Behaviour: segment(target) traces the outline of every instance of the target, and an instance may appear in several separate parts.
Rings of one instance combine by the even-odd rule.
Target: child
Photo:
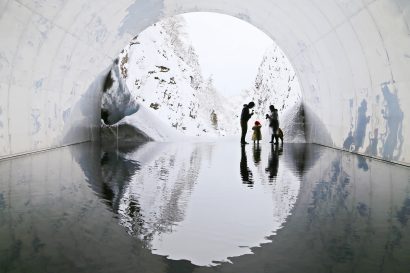
[[[256,140],[258,145],[259,145],[259,141],[262,139],[261,128],[262,126],[260,122],[259,121],[255,121],[255,125],[252,127],[253,133],[252,140],[254,141],[254,145]]]

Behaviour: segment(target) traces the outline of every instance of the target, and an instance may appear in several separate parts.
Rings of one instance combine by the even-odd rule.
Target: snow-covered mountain
[[[145,113],[158,120],[162,125],[161,127],[171,127],[182,135],[191,136],[222,136],[234,133],[237,129],[231,122],[233,113],[232,109],[223,106],[223,98],[216,92],[211,79],[203,79],[197,55],[192,47],[184,41],[183,34],[184,20],[180,17],[172,17],[156,24],[149,28],[133,39],[130,43],[121,53],[109,76],[114,83],[105,90],[102,102],[102,118],[106,124],[112,124],[118,122],[118,117],[122,114],[135,116],[129,119],[129,122],[136,123],[151,122],[147,120],[141,120],[135,108],[144,109]],[[158,139],[158,135],[147,134],[150,139]],[[129,109],[127,113],[122,113],[121,107]],[[167,135],[163,135],[160,140],[167,139]],[[113,107],[112,104],[119,104],[120,107]]]
[[[269,106],[273,105],[278,109],[280,122],[280,126],[284,132],[286,141],[291,142],[304,142],[303,113],[301,94],[299,83],[297,79],[296,74],[289,60],[277,45],[273,45],[267,49],[260,65],[253,89],[247,92],[256,105],[254,119],[265,120],[265,115],[269,113]]]
[[[124,139],[165,141],[178,139],[185,136],[203,136],[210,137],[231,136],[240,134],[239,117],[243,104],[253,100],[256,104],[255,115],[251,122],[257,119],[264,121],[270,104],[274,104],[279,110],[282,126],[287,136],[295,133],[284,126],[292,115],[299,116],[298,108],[301,103],[299,86],[293,68],[283,53],[276,45],[268,49],[261,63],[254,87],[250,87],[239,96],[227,98],[223,97],[214,86],[212,78],[204,79],[195,49],[191,45],[184,30],[185,22],[182,17],[176,16],[159,22],[150,27],[132,40],[121,53],[107,77],[103,92],[101,116],[103,121],[103,133]],[[295,124],[294,118],[290,118],[290,123]]]

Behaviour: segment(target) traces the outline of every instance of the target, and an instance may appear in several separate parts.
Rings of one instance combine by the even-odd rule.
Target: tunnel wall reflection
[[[408,72],[410,68],[410,2],[401,0],[328,0],[324,1],[314,0],[305,1],[265,0],[246,1],[224,0],[191,1],[187,0],[113,1],[55,1],[1,0],[0,8],[0,157],[66,145],[97,138],[99,123],[100,90],[106,71],[123,46],[133,37],[148,26],[164,17],[192,11],[212,11],[233,15],[254,25],[267,33],[285,52],[293,64],[301,83],[306,114],[308,141],[395,161],[409,165],[410,147],[405,139],[410,135],[409,123],[410,103]]]
[[[352,267],[359,272],[408,272],[410,247],[410,173],[409,168],[310,144],[284,144],[283,151],[277,154],[274,175],[277,179],[271,180],[271,147],[268,143],[261,146],[262,154],[257,155],[252,147],[246,146],[248,158],[244,159],[243,153],[235,143],[195,144],[188,145],[171,143],[157,144],[151,143],[114,149],[90,142],[0,162],[0,254],[0,272],[136,272],[177,272],[352,272]],[[182,234],[195,234],[208,240],[207,254],[220,254],[219,243],[232,243],[240,246],[241,253],[220,264],[217,268],[199,267],[185,260],[177,261],[160,256],[176,252],[161,253],[152,239],[178,234],[185,222],[196,228]],[[244,255],[246,248],[238,238],[259,242],[263,237],[265,242]],[[222,164],[219,149],[232,151],[231,169]],[[243,179],[242,172],[243,160],[247,161],[246,165],[253,173],[253,186]],[[180,239],[173,250],[193,243],[184,236],[185,240]],[[201,202],[202,213],[191,213],[195,202]],[[227,171],[217,175],[209,170],[210,165]],[[181,263],[196,269],[189,271],[181,271]],[[201,173],[215,177],[200,181]],[[190,253],[203,247],[203,244],[190,249]],[[265,231],[273,235],[264,238]]]

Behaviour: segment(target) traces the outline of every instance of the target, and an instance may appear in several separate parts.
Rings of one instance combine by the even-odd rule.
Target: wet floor
[[[226,141],[211,143],[149,143],[117,148],[102,147],[98,144],[88,143],[58,149],[47,152],[0,161],[0,272],[199,272],[410,272],[410,168],[310,144],[289,144],[274,146],[268,144],[240,146],[237,142]]]

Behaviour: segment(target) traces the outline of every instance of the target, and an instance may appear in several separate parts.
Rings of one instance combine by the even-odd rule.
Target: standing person
[[[258,146],[259,145],[259,141],[262,140],[261,128],[262,126],[260,122],[259,121],[255,121],[255,123],[253,127],[252,128],[253,132],[252,139],[255,145],[255,141],[257,141]]]
[[[275,105],[270,105],[269,108],[271,112],[271,114],[266,114],[266,118],[269,119],[269,126],[271,129],[271,139],[270,143],[273,143],[275,137],[275,144],[278,144],[278,133],[279,125],[278,114],[278,110],[273,106]]]
[[[254,113],[253,109],[251,114],[250,112],[250,108],[251,109],[255,106],[255,102],[251,102],[247,104],[244,104],[241,114],[240,122],[241,126],[241,131],[242,129],[241,136],[241,144],[248,144],[245,140],[248,125],[247,124],[249,120],[252,116]]]

